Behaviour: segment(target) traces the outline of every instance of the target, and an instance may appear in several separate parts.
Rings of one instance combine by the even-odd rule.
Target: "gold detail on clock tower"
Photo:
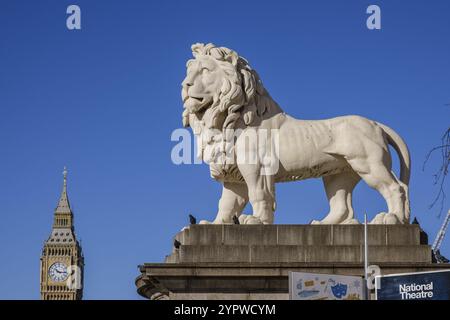
[[[42,252],[40,267],[40,291],[42,300],[81,300],[83,291],[83,279],[84,259],[81,246],[77,240],[74,230],[74,220],[67,193],[67,171],[64,167],[64,180],[63,189],[56,209],[54,213],[54,220],[51,234],[45,242]]]

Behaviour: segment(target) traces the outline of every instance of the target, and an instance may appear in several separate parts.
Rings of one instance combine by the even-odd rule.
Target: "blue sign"
[[[443,270],[445,271],[428,272],[410,273],[381,276],[376,276],[376,300],[450,300],[450,270]]]

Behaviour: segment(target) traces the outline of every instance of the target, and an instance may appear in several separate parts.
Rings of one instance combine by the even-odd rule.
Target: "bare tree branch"
[[[450,161],[450,126],[445,132],[441,139],[441,145],[435,147],[431,149],[427,155],[423,164],[423,170],[425,170],[426,163],[427,163],[433,153],[440,150],[441,161],[441,165],[438,171],[433,175],[434,179],[434,185],[439,185],[438,193],[436,197],[430,205],[429,208],[433,208],[439,201],[440,207],[439,218],[443,211],[446,195],[444,188],[444,184],[446,180],[448,173]]]

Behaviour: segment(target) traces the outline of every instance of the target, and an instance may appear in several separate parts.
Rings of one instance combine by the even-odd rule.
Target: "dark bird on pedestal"
[[[197,223],[197,221],[195,217],[193,215],[189,214],[189,216],[190,224],[193,225]]]
[[[240,223],[238,218],[235,214],[235,216],[233,216],[233,220],[234,224],[239,225]]]
[[[179,249],[181,245],[181,241],[180,243],[177,239],[174,239],[174,247],[177,249]]]

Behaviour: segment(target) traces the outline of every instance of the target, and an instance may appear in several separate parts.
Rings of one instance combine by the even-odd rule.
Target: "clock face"
[[[52,264],[50,268],[49,269],[49,275],[50,279],[56,282],[61,282],[67,279],[68,275],[67,267],[64,263],[60,262],[55,262],[57,263]]]

